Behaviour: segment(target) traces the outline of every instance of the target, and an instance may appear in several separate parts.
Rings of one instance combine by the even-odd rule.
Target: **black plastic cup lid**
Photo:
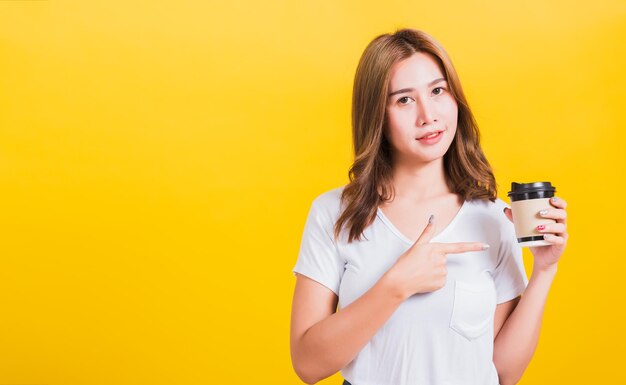
[[[554,196],[556,189],[550,182],[517,183],[513,181],[511,185],[511,190],[508,194],[512,201],[529,199],[544,198],[549,198]]]

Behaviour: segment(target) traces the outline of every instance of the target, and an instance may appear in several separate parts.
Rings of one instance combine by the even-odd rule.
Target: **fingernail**
[[[541,210],[539,213],[539,215],[543,216],[547,215],[548,211],[549,210]]]
[[[552,201],[555,202],[559,201],[558,200],[558,198],[556,197],[552,197]]]
[[[545,225],[539,225],[538,227],[537,225],[537,230],[541,230],[540,231],[545,229]]]
[[[431,214],[428,221],[429,224],[433,224],[432,223],[434,219],[434,215],[432,214]]]
[[[483,244],[482,247],[483,250],[489,249],[490,247],[490,245],[488,244]]]

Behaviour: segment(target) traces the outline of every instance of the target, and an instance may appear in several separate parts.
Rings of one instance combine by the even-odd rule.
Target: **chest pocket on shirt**
[[[454,301],[450,326],[455,331],[470,341],[479,337],[489,331],[493,324],[496,305],[496,294],[494,282],[490,274],[484,271],[477,280],[467,281],[456,280],[455,284]]]

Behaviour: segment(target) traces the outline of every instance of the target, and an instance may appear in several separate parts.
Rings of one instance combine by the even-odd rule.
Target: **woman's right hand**
[[[388,272],[390,280],[397,289],[397,293],[405,299],[414,294],[430,292],[437,290],[445,286],[447,279],[447,254],[455,254],[474,251],[482,251],[490,247],[486,244],[481,242],[437,243],[429,243],[435,233],[435,224],[431,219],[417,240],[396,262]]]

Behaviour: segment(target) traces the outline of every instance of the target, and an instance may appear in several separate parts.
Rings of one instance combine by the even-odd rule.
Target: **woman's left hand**
[[[544,218],[556,219],[556,223],[545,224],[543,229],[536,230],[544,234],[544,239],[552,245],[546,246],[529,247],[530,250],[534,257],[534,265],[533,270],[547,270],[555,267],[565,249],[568,237],[566,226],[566,221],[567,215],[565,209],[567,204],[562,198],[552,197],[549,202],[555,208],[548,209],[545,215],[538,214]],[[509,207],[504,210],[506,216],[513,222],[512,216],[512,212]]]

